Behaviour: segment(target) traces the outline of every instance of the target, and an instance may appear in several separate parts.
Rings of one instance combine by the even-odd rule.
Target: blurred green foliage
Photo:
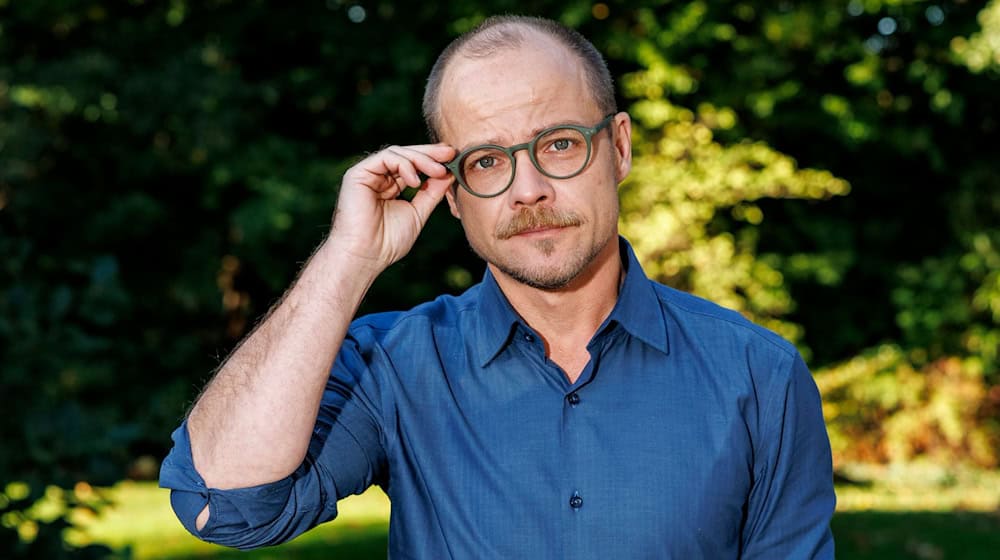
[[[425,3],[403,6],[388,1],[311,2],[0,0],[0,361],[5,413],[0,420],[0,549],[4,557],[101,557],[106,548],[74,548],[61,542],[68,517],[39,517],[29,508],[52,487],[68,508],[100,508],[101,502],[77,483],[108,484],[127,476],[149,478],[169,443],[167,435],[218,361],[279,295],[327,229],[340,175],[356,158],[385,144],[424,142],[419,106],[425,74],[443,45],[489,14],[524,10],[514,1]],[[733,307],[797,342],[817,372],[838,463],[928,458],[995,466],[1000,402],[1000,183],[993,146],[1000,121],[1000,1],[823,0],[811,2],[539,1],[531,11],[577,27],[607,54],[623,105],[635,117],[635,169],[622,191],[623,227],[654,277]],[[453,220],[443,210],[433,217],[412,255],[386,272],[370,293],[362,311],[407,307],[442,291],[462,291],[483,272]]]
[[[625,58],[637,61],[640,68],[622,75],[621,86],[637,122],[635,170],[622,189],[623,227],[654,277],[738,310],[797,342],[816,368],[838,466],[854,461],[907,461],[922,457],[945,463],[968,462],[988,467],[996,466],[1000,401],[997,352],[1000,347],[1000,185],[988,147],[996,132],[1000,1],[983,7],[961,2],[822,2],[799,6],[696,2],[635,10],[628,40],[616,44]]]

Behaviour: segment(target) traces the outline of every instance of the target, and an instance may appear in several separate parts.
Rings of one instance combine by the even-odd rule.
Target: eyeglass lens
[[[556,128],[538,137],[532,142],[533,156],[532,161],[541,172],[550,177],[559,179],[572,177],[580,172],[586,165],[589,154],[587,139],[580,131],[570,128]],[[488,147],[472,151],[463,158],[459,167],[465,184],[472,190],[479,194],[490,195],[504,190],[512,180],[514,167],[513,157],[501,149]]]

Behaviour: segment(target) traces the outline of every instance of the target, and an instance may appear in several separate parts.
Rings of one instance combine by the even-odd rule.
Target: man
[[[588,41],[555,23],[532,18],[492,18],[444,51],[428,81],[424,110],[435,144],[386,148],[350,168],[343,180],[331,231],[283,299],[227,360],[178,430],[160,477],[184,526],[200,538],[242,548],[279,543],[335,516],[337,499],[380,484],[391,498],[390,557],[399,558],[833,558],[829,521],[834,507],[830,453],[816,386],[793,346],[732,312],[647,280],[618,228],[617,186],[631,170],[630,119],[616,110],[611,80],[600,56]],[[444,197],[472,247],[488,263],[484,281],[458,297],[444,296],[407,312],[380,314],[350,321],[377,274],[408,253],[430,213]],[[411,202],[398,197],[406,186],[421,188]]]

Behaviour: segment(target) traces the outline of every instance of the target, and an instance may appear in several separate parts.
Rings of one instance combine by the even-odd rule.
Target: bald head
[[[574,57],[582,69],[595,102],[605,115],[617,112],[612,79],[602,56],[590,42],[577,32],[551,20],[524,16],[495,16],[487,19],[474,29],[456,39],[441,53],[429,75],[423,100],[423,114],[431,141],[436,142],[440,140],[440,109],[441,89],[445,83],[445,75],[453,60],[457,57],[472,61],[491,57],[501,52],[518,49],[539,36],[552,41],[564,49],[569,56]]]

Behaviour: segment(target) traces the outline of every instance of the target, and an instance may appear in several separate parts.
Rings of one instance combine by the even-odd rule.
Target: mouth
[[[523,237],[540,236],[559,231],[566,228],[582,225],[583,220],[573,212],[558,211],[550,208],[540,208],[542,209],[523,210],[508,221],[502,224],[497,228],[496,237],[502,241],[514,237]]]
[[[522,230],[516,233],[515,236],[527,236],[535,234],[541,234],[558,230],[559,230],[564,228],[568,226],[556,225],[546,225],[542,226],[534,227]]]

